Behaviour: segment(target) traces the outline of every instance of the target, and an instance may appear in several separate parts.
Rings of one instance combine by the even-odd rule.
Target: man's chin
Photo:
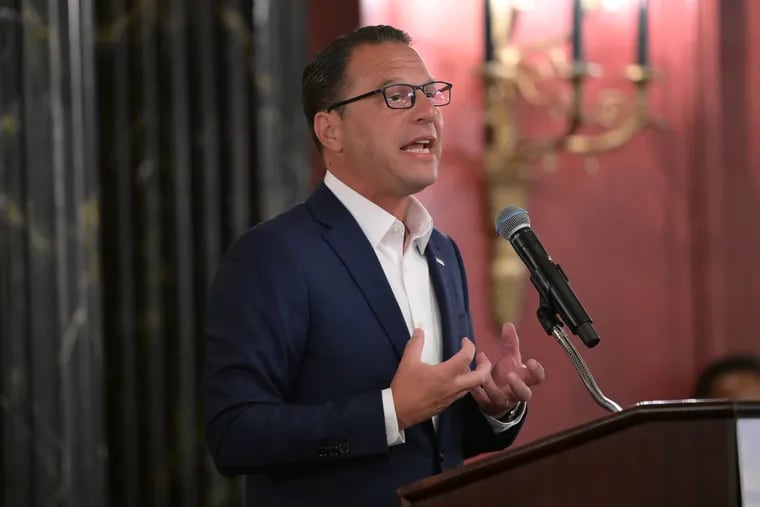
[[[409,191],[409,195],[417,194],[433,184],[437,179],[437,172],[434,174],[432,174],[426,177],[423,177],[410,181],[408,187]]]

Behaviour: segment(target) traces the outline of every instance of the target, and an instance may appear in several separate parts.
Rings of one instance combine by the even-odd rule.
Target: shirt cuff
[[[525,413],[527,405],[524,401],[520,401],[513,410],[510,411],[510,416],[507,421],[500,420],[486,414],[483,414],[489,424],[494,432],[495,433],[500,433],[520,423]]]
[[[405,436],[404,431],[399,431],[397,418],[391,388],[389,387],[381,391],[387,443],[389,447],[405,443]]]

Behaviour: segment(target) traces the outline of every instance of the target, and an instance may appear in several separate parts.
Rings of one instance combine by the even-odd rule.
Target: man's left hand
[[[545,379],[544,369],[539,362],[534,359],[530,359],[523,365],[519,344],[519,340],[515,327],[512,323],[508,322],[502,326],[499,349],[496,354],[501,356],[493,365],[490,378],[481,386],[474,388],[470,392],[484,414],[500,419],[520,401],[528,401],[532,394],[531,387],[542,383]],[[489,360],[484,352],[479,352],[476,357],[477,365]]]

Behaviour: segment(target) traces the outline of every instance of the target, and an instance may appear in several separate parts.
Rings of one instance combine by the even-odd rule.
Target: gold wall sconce
[[[653,75],[649,59],[649,0],[637,0],[636,54],[633,62],[625,67],[625,77],[633,86],[633,94],[614,89],[600,90],[595,98],[595,106],[590,110],[584,109],[588,80],[601,75],[601,67],[586,59],[583,43],[584,39],[583,22],[585,16],[610,4],[613,0],[572,0],[572,24],[569,36],[561,35],[536,44],[519,46],[513,39],[522,12],[532,8],[532,0],[486,0],[486,60],[483,68],[486,96],[486,115],[487,133],[485,159],[485,170],[490,216],[495,216],[506,205],[525,207],[531,167],[540,161],[548,170],[556,170],[558,153],[567,153],[585,157],[587,170],[595,171],[598,163],[596,156],[623,146],[645,128],[655,124],[651,115],[648,94]],[[525,269],[514,252],[495,236],[491,271],[493,316],[500,322],[519,319]],[[559,132],[541,137],[526,137],[521,134],[517,111],[522,103],[547,110],[562,123]]]

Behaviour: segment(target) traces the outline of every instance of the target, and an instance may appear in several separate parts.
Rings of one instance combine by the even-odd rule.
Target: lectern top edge
[[[592,440],[610,435],[629,428],[645,424],[670,421],[723,420],[746,418],[760,418],[760,402],[743,402],[724,400],[669,400],[640,402],[617,413],[607,415],[603,417],[519,447],[500,452],[453,470],[450,470],[399,489],[398,494],[402,499],[415,500],[426,496],[433,491],[455,489],[478,479],[501,473],[529,462],[572,448],[580,446]]]

